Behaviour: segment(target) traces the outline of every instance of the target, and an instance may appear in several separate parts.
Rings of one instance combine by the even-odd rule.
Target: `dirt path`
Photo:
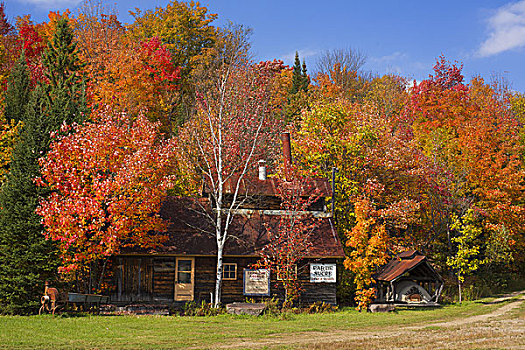
[[[511,311],[519,307],[525,301],[525,291],[522,291],[518,300],[514,301],[486,314],[473,316],[461,319],[414,326],[401,326],[396,329],[390,329],[363,331],[340,330],[325,332],[308,332],[290,335],[279,335],[271,336],[263,340],[239,342],[231,344],[224,344],[214,348],[221,349],[254,349],[267,348],[278,349],[283,347],[303,349],[430,349],[495,349],[525,349],[525,319],[511,316]],[[513,297],[508,295],[507,299]]]

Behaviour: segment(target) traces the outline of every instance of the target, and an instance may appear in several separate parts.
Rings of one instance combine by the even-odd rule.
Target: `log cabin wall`
[[[335,264],[337,259],[306,259],[298,266],[298,277],[301,283],[302,289],[300,297],[300,305],[309,305],[315,302],[323,302],[335,305],[337,304],[336,291],[337,283],[315,282],[316,283],[310,282],[310,262],[320,263]]]
[[[116,259],[116,263],[113,271],[115,292],[111,297],[111,301],[123,301],[127,302],[148,301],[152,300],[153,284],[153,259],[146,257],[120,257]]]
[[[176,257],[154,257],[150,256],[116,257],[113,283],[114,291],[111,297],[111,302],[124,303],[142,302],[155,303],[174,303],[174,296]],[[298,267],[298,277],[301,282],[302,288],[300,303],[306,305],[320,301],[336,305],[336,283],[310,283],[309,262],[326,263],[335,263],[336,259],[305,259]],[[195,257],[194,302],[199,303],[203,301],[210,302],[215,286],[216,257]],[[231,280],[223,280],[222,291],[222,300],[223,304],[234,302],[242,302],[247,299],[243,292],[243,270],[252,266],[259,259],[255,257],[223,257],[224,264],[236,264],[236,278]],[[284,301],[284,290],[274,274],[271,274],[270,289],[272,295]],[[262,298],[253,298],[257,300]]]

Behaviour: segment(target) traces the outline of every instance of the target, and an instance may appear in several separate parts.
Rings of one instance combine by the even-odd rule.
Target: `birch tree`
[[[186,153],[189,158],[189,164],[194,163],[196,173],[202,176],[211,200],[212,210],[202,212],[212,224],[217,247],[217,257],[216,280],[214,292],[214,304],[217,308],[221,301],[221,292],[224,249],[230,235],[230,228],[238,209],[247,198],[246,194],[241,190],[243,181],[247,181],[249,176],[255,173],[256,164],[273,144],[275,119],[271,117],[269,102],[270,98],[271,74],[265,69],[250,63],[247,57],[247,45],[242,27],[237,27],[224,38],[223,47],[219,49],[211,61],[201,67],[200,76],[196,91],[198,104],[195,117],[186,124],[180,136],[185,139]]]

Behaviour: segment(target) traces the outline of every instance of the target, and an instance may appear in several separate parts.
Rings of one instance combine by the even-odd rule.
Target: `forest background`
[[[467,297],[497,291],[523,279],[525,259],[525,95],[510,89],[504,80],[478,76],[467,82],[462,74],[462,64],[439,56],[428,78],[418,83],[396,75],[379,76],[362,70],[366,57],[349,49],[326,51],[321,57],[313,75],[297,55],[293,68],[279,60],[253,63],[250,48],[250,29],[241,25],[214,26],[217,16],[198,3],[170,2],[166,7],[132,13],[135,22],[124,26],[110,8],[87,1],[74,13],[50,12],[48,21],[35,24],[28,15],[10,23],[5,16],[4,5],[0,6],[0,144],[1,185],[0,196],[0,312],[27,313],[34,311],[45,280],[69,284],[89,280],[89,291],[101,291],[108,260],[126,245],[148,247],[163,243],[148,233],[165,229],[166,224],[157,214],[165,195],[196,196],[205,174],[222,186],[221,175],[257,172],[257,161],[265,158],[270,174],[283,174],[277,136],[284,130],[292,133],[294,162],[298,176],[335,178],[336,226],[347,255],[339,277],[339,300],[366,305],[374,294],[372,274],[400,250],[416,249],[428,256],[450,285],[466,285]],[[452,288],[444,294],[453,297]]]

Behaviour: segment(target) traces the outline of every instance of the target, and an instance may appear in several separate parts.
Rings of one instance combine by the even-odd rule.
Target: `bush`
[[[193,301],[186,303],[183,308],[182,314],[180,315],[187,316],[214,316],[225,313],[224,308],[215,308],[212,303],[209,303],[205,301],[202,301],[200,307]]]
[[[318,313],[329,313],[334,312],[338,310],[338,307],[330,304],[328,303],[317,301],[309,306],[306,310],[307,312],[311,314]]]

